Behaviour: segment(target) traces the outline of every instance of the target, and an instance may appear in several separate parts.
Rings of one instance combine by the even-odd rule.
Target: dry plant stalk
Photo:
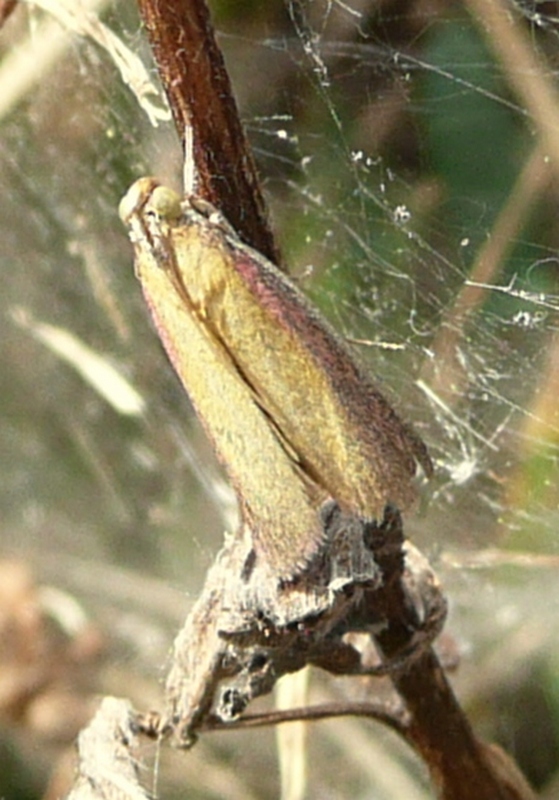
[[[242,239],[268,258],[278,263],[279,253],[269,224],[265,201],[261,190],[255,165],[236,106],[224,60],[216,40],[207,5],[202,2],[160,2],[156,0],[138,0],[138,5],[159,71],[159,75],[169,101],[178,134],[183,142],[186,130],[192,130],[197,177],[197,193],[220,209]]]
[[[140,744],[137,725],[135,721],[136,715],[130,703],[125,700],[107,697],[103,701],[93,720],[81,733],[78,740],[79,762],[78,773],[73,787],[68,796],[68,800],[147,800],[150,796],[140,783],[141,764],[137,758],[137,750]]]

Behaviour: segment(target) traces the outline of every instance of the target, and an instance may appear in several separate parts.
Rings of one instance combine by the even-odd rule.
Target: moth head
[[[138,216],[152,216],[159,220],[170,223],[178,220],[182,213],[180,196],[173,190],[161,185],[155,178],[145,177],[136,181],[130,188],[119,204],[119,216],[125,225],[130,226],[132,219]]]
[[[157,218],[166,222],[171,223],[179,219],[182,213],[181,202],[180,196],[173,190],[161,185],[157,185],[153,189],[150,197],[145,207],[145,212],[154,214]]]

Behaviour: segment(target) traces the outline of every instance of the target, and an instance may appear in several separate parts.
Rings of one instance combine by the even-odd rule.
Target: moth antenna
[[[188,123],[185,127],[184,146],[183,184],[185,197],[189,198],[195,194],[197,181],[196,166],[194,156],[193,129]]]

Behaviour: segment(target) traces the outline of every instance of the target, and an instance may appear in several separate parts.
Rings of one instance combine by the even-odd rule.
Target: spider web
[[[280,204],[286,197],[284,226],[304,281],[341,330],[361,343],[361,352],[399,407],[426,438],[438,464],[428,513],[421,525],[432,526],[462,543],[510,542],[530,550],[555,550],[556,535],[542,536],[542,522],[554,519],[558,422],[551,399],[556,378],[557,267],[555,227],[548,217],[554,167],[530,122],[533,114],[514,97],[515,84],[493,54],[480,29],[484,20],[466,15],[438,16],[419,8],[407,25],[389,10],[377,14],[338,3],[311,4],[287,3],[296,36],[264,43],[293,73],[310,107],[303,111],[312,123],[302,131],[296,116],[302,102],[297,90],[284,122],[249,126],[257,135],[275,137],[286,144],[278,170]],[[521,6],[537,56],[556,45],[555,18],[540,16]],[[404,40],[390,45],[389,29],[399,27]],[[290,221],[293,201],[304,211],[298,222]],[[277,152],[266,159],[277,162]]]
[[[536,629],[534,652],[557,652],[549,638],[559,595],[552,571],[558,553],[559,339],[557,172],[559,25],[556,3],[502,2],[511,25],[500,28],[476,0],[453,6],[442,2],[286,1],[234,10],[224,3],[215,8],[217,28],[245,125],[255,152],[279,242],[295,279],[346,337],[402,415],[425,438],[437,467],[416,513],[406,520],[406,533],[432,556],[445,580],[454,609],[451,625],[473,647],[486,648]],[[92,597],[116,591],[111,569],[125,565],[195,593],[235,514],[234,502],[192,412],[150,326],[132,269],[130,247],[116,214],[119,198],[135,178],[150,173],[178,188],[182,169],[180,151],[132,3],[39,3],[17,12],[0,33],[0,171],[6,198],[1,216],[3,421],[0,440],[3,551],[39,561],[47,575],[72,582],[72,564],[94,564],[88,580],[80,571],[79,589]],[[139,652],[138,628],[114,622]],[[140,582],[130,594],[140,608],[145,598]],[[510,645],[510,665],[527,655]],[[108,371],[98,381],[96,356]],[[507,59],[498,43],[505,41],[514,57]]]

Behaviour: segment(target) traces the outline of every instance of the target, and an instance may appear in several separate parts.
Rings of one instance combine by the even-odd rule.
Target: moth
[[[324,535],[318,511],[326,499],[334,498],[342,508],[366,518],[381,518],[387,502],[405,510],[416,497],[414,477],[419,464],[428,476],[433,469],[424,443],[402,421],[357,362],[348,347],[295,285],[273,264],[240,240],[217,209],[196,197],[181,198],[152,178],[138,179],[121,202],[120,213],[135,249],[135,270],[161,340],[207,432],[239,498],[245,528],[250,531],[257,559],[263,559],[278,577],[286,580],[296,575],[315,554]]]

